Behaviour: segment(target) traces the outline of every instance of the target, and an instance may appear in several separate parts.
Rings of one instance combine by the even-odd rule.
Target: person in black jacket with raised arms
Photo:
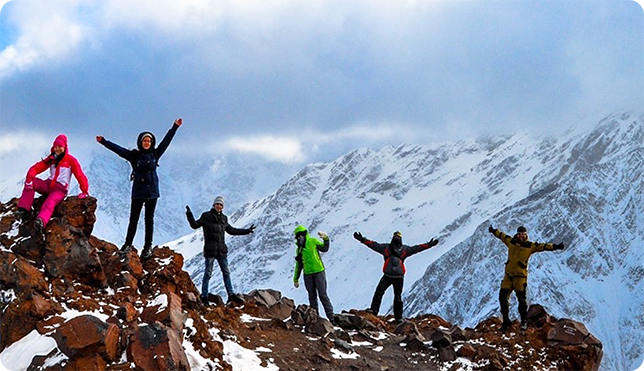
[[[205,270],[202,283],[201,299],[204,304],[208,304],[209,284],[215,259],[217,261],[221,269],[225,287],[229,301],[241,302],[243,301],[238,295],[234,293],[229,270],[227,256],[228,249],[225,242],[225,233],[232,235],[246,235],[254,232],[255,226],[253,223],[248,229],[239,229],[231,226],[228,222],[227,216],[223,214],[224,202],[223,196],[216,197],[211,210],[204,212],[198,220],[195,220],[189,206],[186,206],[186,215],[190,226],[194,229],[203,228],[204,242],[204,249],[203,253],[205,260]]]
[[[395,319],[397,323],[401,323],[403,308],[402,294],[404,282],[404,275],[406,271],[404,264],[404,260],[412,255],[428,249],[438,244],[438,240],[432,238],[429,242],[413,246],[402,245],[402,232],[396,231],[393,235],[390,243],[386,244],[378,243],[367,239],[361,233],[357,232],[353,233],[354,238],[376,252],[382,254],[384,258],[383,275],[375,291],[369,311],[375,315],[378,314],[382,298],[389,286],[393,285],[394,291],[394,302],[393,306]]]
[[[129,222],[125,242],[120,251],[126,252],[130,250],[135,236],[138,222],[143,207],[145,204],[145,235],[144,246],[140,257],[147,259],[151,254],[154,224],[154,216],[157,200],[160,196],[159,189],[159,181],[156,169],[158,165],[158,161],[167,149],[177,130],[182,124],[182,119],[178,117],[157,148],[155,137],[151,132],[141,132],[137,139],[137,149],[132,150],[126,149],[106,139],[102,136],[96,136],[96,140],[101,144],[129,162],[132,167],[131,181],[133,181],[132,190],[132,199]]]

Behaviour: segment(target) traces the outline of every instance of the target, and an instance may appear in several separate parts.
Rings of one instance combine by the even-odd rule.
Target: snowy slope
[[[602,272],[606,286],[623,278],[623,272],[641,272],[641,238],[629,235],[624,229],[605,228],[619,224],[641,225],[641,205],[629,195],[638,193],[636,189],[618,188],[632,186],[639,178],[628,178],[624,166],[637,166],[637,152],[642,146],[642,118],[626,114],[617,114],[602,120],[592,131],[572,130],[555,137],[535,138],[525,132],[509,136],[428,146],[401,145],[374,151],[360,148],[330,163],[313,164],[304,168],[270,196],[248,204],[230,216],[231,224],[241,227],[254,223],[259,226],[253,236],[228,237],[229,257],[235,288],[242,293],[258,287],[273,287],[299,302],[307,302],[305,290],[292,288],[294,245],[292,235],[295,226],[301,223],[308,227],[312,235],[321,230],[331,235],[331,250],[322,256],[326,265],[330,297],[337,310],[367,307],[381,274],[382,258],[354,240],[351,235],[356,229],[375,241],[388,242],[394,230],[401,230],[406,244],[422,243],[433,237],[441,239],[439,246],[408,259],[406,281],[407,313],[435,312],[458,323],[473,323],[498,310],[496,300],[503,249],[484,232],[490,219],[510,233],[520,222],[529,226],[532,238],[560,239],[574,247],[563,253],[570,265],[578,265],[573,282],[551,278],[546,285],[532,284],[549,273],[559,277],[571,277],[570,268],[551,270],[537,268],[543,259],[565,260],[554,255],[534,256],[529,299],[547,305],[553,313],[592,323],[591,331],[608,339],[608,322],[593,320],[604,304],[615,300],[595,290],[595,282],[583,283]],[[641,328],[642,283],[632,282],[637,299],[610,310],[626,314],[638,313],[629,320],[641,327],[629,332],[628,315],[615,315],[623,324],[618,336],[625,340],[607,349],[606,359],[619,369],[635,362],[642,352],[637,346],[644,338]],[[186,255],[186,268],[198,283],[203,273],[202,236],[197,232],[169,244]],[[484,239],[479,245],[496,252],[487,260],[477,256],[464,261],[462,249],[474,238]],[[600,219],[587,217],[585,205],[589,200],[604,205]],[[601,260],[619,247],[624,249],[619,255],[640,266],[621,267],[618,259]],[[580,300],[565,300],[562,293],[553,293],[564,281]],[[625,206],[604,206],[618,199],[597,201],[611,191],[619,194]],[[624,169],[624,173],[603,173],[597,178],[594,168]],[[217,269],[211,285],[215,291],[224,292]],[[549,301],[558,296],[566,305],[551,307]],[[390,308],[391,292],[384,297],[382,311]],[[483,277],[468,277],[471,269],[480,271]],[[464,291],[454,284],[458,280],[472,289]],[[629,152],[634,159],[627,164],[621,162]],[[569,213],[572,206],[580,216]],[[472,301],[469,305],[454,304]]]
[[[644,352],[644,234],[640,226],[644,225],[644,147],[642,143],[644,136],[642,121],[624,116],[605,121],[571,152],[577,165],[575,171],[560,181],[501,211],[490,218],[492,224],[511,234],[518,225],[526,225],[531,231],[531,240],[565,242],[569,247],[562,252],[537,254],[532,258],[528,295],[530,302],[539,303],[556,316],[574,318],[585,323],[603,342],[605,354],[602,368],[606,370],[633,370],[642,363]],[[487,222],[480,225],[474,234],[428,267],[423,277],[414,284],[408,296],[407,307],[409,313],[435,313],[455,322],[470,326],[498,311],[497,295],[507,254],[505,246],[487,232]]]

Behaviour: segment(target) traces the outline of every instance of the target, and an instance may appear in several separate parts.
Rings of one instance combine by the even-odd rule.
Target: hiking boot
[[[229,303],[243,304],[245,303],[243,298],[241,298],[238,294],[232,293],[234,294],[229,295],[228,302]]]
[[[42,234],[44,231],[44,223],[42,219],[41,218],[37,218],[34,224],[35,229],[37,233]]]
[[[395,323],[398,325],[402,324],[405,321],[401,318],[397,318],[396,320],[395,318]]]
[[[144,260],[148,260],[152,255],[152,248],[149,246],[145,246],[142,251],[141,254],[141,258]]]
[[[124,253],[128,253],[133,247],[134,246],[127,244],[125,244],[120,248],[120,252]]]
[[[528,327],[527,323],[524,319],[522,322],[521,320],[521,329],[522,331],[526,331]]]
[[[207,306],[208,306],[210,302],[209,303],[209,299],[208,296],[200,296],[200,299],[203,304]]]
[[[511,327],[512,323],[509,321],[503,321],[503,322],[500,328],[500,331],[504,333]]]
[[[22,220],[24,221],[29,220],[33,217],[33,215],[31,211],[23,208],[18,208],[17,213],[16,212],[17,219]]]
[[[335,326],[340,327],[340,323],[337,315],[333,314],[335,315],[331,316],[330,321],[334,327]]]
[[[368,307],[365,311],[368,313],[372,314],[373,315],[377,316],[377,314],[373,309],[369,308]]]

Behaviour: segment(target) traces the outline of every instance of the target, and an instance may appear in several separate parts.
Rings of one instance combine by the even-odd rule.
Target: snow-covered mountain
[[[642,234],[636,228],[642,224],[642,145],[644,117],[621,112],[605,118],[591,129],[581,128],[542,139],[525,132],[501,137],[434,145],[404,145],[377,150],[357,149],[332,162],[308,165],[269,196],[245,205],[230,217],[231,224],[242,228],[254,222],[258,227],[254,235],[228,238],[230,266],[236,290],[243,292],[262,287],[273,287],[299,302],[307,302],[305,290],[292,288],[294,257],[293,229],[303,223],[311,233],[326,231],[331,237],[331,250],[323,255],[331,299],[337,310],[367,307],[381,274],[382,257],[352,239],[355,230],[376,241],[387,242],[394,231],[401,230],[405,244],[423,243],[435,236],[441,244],[406,261],[406,314],[425,312],[439,314],[456,323],[471,324],[498,311],[497,296],[505,255],[503,244],[485,232],[490,222],[511,234],[520,223],[528,227],[534,240],[563,241],[570,247],[562,252],[537,255],[532,259],[529,292],[529,302],[545,305],[552,313],[591,323],[590,330],[605,342],[605,369],[632,369],[641,363],[644,339],[642,297]],[[197,282],[203,273],[201,231],[169,243],[186,257],[186,268]],[[220,292],[224,291],[217,269],[211,287]],[[391,302],[391,291],[383,299],[383,311]]]

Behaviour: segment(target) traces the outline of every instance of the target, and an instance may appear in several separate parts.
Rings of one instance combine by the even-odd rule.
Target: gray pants
[[[304,281],[309,297],[309,306],[319,312],[318,305],[318,295],[324,308],[326,315],[329,320],[333,319],[334,314],[332,305],[327,293],[327,285],[325,271],[308,275],[304,274]]]

